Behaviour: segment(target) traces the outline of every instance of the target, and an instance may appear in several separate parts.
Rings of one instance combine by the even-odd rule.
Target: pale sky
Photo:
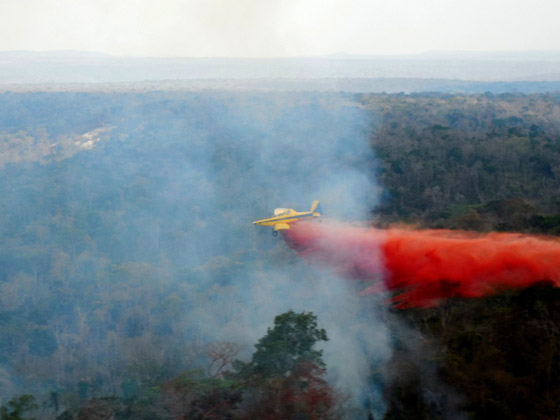
[[[113,55],[195,57],[258,57],[307,56],[337,53],[364,54],[406,54],[430,51],[503,51],[560,50],[560,0],[247,0],[0,0],[0,50],[76,50],[106,52]]]

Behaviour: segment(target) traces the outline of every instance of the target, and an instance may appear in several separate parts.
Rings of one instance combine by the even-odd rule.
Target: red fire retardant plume
[[[307,260],[333,269],[341,276],[370,283],[360,294],[366,294],[386,290],[400,292],[391,300],[399,307],[429,307],[448,297],[463,297],[474,298],[490,295],[505,289],[524,288],[537,283],[547,283],[556,287],[560,286],[560,241],[550,238],[508,233],[480,234],[469,232],[442,230],[421,230],[394,228],[381,230],[305,222],[300,222],[283,232],[285,242]]]

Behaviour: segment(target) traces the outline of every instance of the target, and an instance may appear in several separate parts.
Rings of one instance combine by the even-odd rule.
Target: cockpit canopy
[[[275,209],[274,210],[274,216],[279,216],[283,215],[288,214],[290,213],[290,209],[282,208],[277,208]]]

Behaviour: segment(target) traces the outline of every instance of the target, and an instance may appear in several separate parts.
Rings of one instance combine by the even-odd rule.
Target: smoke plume
[[[285,242],[307,260],[333,268],[340,276],[369,283],[359,294],[367,294],[385,290],[398,292],[391,300],[397,307],[430,307],[445,299],[453,297],[476,298],[491,295],[506,289],[523,288],[542,282],[560,286],[560,241],[551,238],[509,233],[497,233],[481,234],[471,232],[443,230],[420,230],[400,228],[392,228],[384,230],[357,228],[348,226],[314,223],[300,223],[284,233]]]

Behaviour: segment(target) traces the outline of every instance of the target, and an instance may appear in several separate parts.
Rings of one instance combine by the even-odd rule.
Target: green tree
[[[231,419],[235,410],[242,398],[242,393],[235,381],[230,379],[210,378],[199,371],[187,371],[179,376],[163,384],[161,399],[172,418],[197,419]]]
[[[311,362],[321,369],[325,369],[325,364],[322,359],[323,351],[314,349],[315,344],[319,341],[328,341],[325,329],[318,329],[317,318],[312,312],[303,312],[299,314],[290,311],[275,317],[273,329],[267,329],[267,333],[255,346],[257,351],[253,354],[251,362],[247,364],[236,362],[235,366],[244,375],[257,375],[269,378],[287,376],[294,373],[301,362]]]
[[[25,394],[18,397],[12,399],[4,406],[0,406],[0,420],[19,420],[23,419],[22,415],[27,412],[39,408],[35,401],[35,397],[29,394]]]
[[[265,418],[270,420],[283,419],[323,419],[334,418],[333,408],[336,397],[324,378],[325,364],[322,358],[322,350],[317,350],[313,347],[320,341],[328,341],[326,330],[318,328],[316,316],[310,312],[297,313],[290,311],[275,317],[273,328],[268,330],[266,335],[255,345],[256,350],[249,363],[236,362],[233,367],[239,372],[238,377],[245,382],[244,403],[238,414],[239,419]]]

